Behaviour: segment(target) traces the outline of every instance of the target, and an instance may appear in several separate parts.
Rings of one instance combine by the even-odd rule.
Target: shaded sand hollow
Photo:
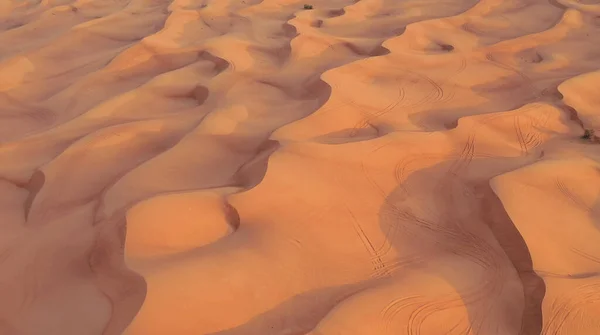
[[[0,5],[0,335],[467,335],[599,335],[600,329],[600,140],[581,140],[585,128],[600,133],[600,1],[591,0],[311,0],[312,11],[294,0],[1,0]]]

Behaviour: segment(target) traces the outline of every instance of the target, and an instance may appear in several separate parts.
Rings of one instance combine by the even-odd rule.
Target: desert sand
[[[587,0],[311,0],[312,10],[295,0],[1,0],[0,9],[0,335],[600,335],[600,139],[582,139],[585,130],[600,132],[600,1]]]

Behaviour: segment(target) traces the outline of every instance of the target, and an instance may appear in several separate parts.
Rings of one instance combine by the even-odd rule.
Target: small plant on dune
[[[306,10],[310,10],[313,9],[313,5],[308,4],[304,4],[304,7],[302,7]]]
[[[582,139],[587,140],[593,140],[595,137],[595,131],[592,129],[586,129],[585,128],[584,133],[581,137]]]

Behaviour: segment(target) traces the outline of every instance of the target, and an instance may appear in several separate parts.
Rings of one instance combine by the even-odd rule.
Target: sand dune
[[[591,0],[315,0],[307,11],[301,2],[287,0],[3,0],[0,9],[0,335],[392,335],[595,335],[600,333],[600,140],[592,131],[600,132],[600,2]]]

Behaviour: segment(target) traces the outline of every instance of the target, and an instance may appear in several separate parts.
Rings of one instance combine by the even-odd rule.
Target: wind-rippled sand
[[[303,2],[289,0],[1,0],[0,11],[0,335],[465,335],[600,335],[600,144],[580,139],[586,128],[600,132],[600,2],[591,0],[311,0],[312,10],[303,10]]]

